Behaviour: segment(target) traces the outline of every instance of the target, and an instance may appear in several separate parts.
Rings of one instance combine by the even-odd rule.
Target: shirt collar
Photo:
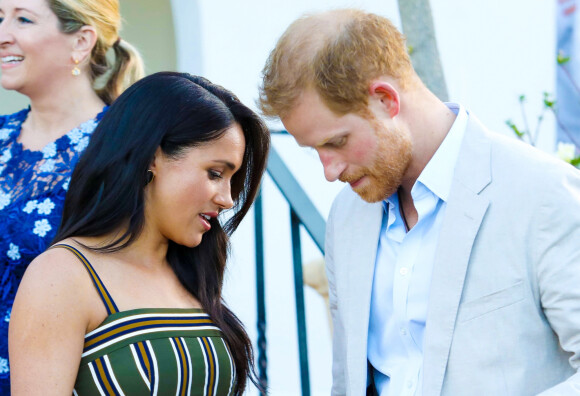
[[[454,171],[468,120],[468,115],[465,109],[461,105],[454,103],[445,103],[449,109],[456,113],[456,118],[449,131],[441,144],[418,178],[412,190],[416,190],[418,182],[422,184],[441,199],[447,201],[453,179]]]
[[[445,138],[431,159],[421,173],[412,189],[412,196],[419,194],[419,190],[423,191],[428,190],[444,201],[447,201],[453,178],[454,170],[467,124],[468,118],[468,114],[464,107],[456,103],[444,103],[448,108],[456,114],[456,118]],[[382,201],[385,213],[388,213],[389,207],[398,207],[396,193]]]

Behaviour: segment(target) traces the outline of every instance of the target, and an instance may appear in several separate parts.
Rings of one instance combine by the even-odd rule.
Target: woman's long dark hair
[[[200,244],[195,249],[169,242],[167,260],[186,289],[198,299],[204,309],[221,329],[233,356],[236,370],[235,394],[241,394],[245,388],[247,377],[258,386],[255,375],[251,342],[240,321],[224,304],[222,297],[222,286],[229,246],[229,237],[245,216],[257,194],[266,163],[270,142],[269,132],[259,117],[227,90],[203,78],[180,73],[160,72],[142,79],[125,91],[110,107],[95,130],[88,146],[73,172],[65,202],[61,225],[54,240],[56,242],[71,237],[101,236],[120,230],[126,230],[124,234],[105,246],[87,248],[102,252],[118,251],[129,245],[138,237],[144,226],[144,191],[147,179],[147,172],[158,146],[168,157],[177,157],[185,150],[217,139],[236,122],[241,126],[245,139],[245,150],[242,165],[232,178],[231,193],[234,201],[233,216],[222,226],[217,219],[212,219],[211,229],[205,233]]]

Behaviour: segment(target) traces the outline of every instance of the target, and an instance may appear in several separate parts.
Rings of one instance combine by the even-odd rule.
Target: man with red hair
[[[512,139],[490,132],[461,105],[441,102],[418,78],[408,56],[403,36],[386,18],[356,10],[338,10],[299,18],[285,31],[266,63],[260,99],[263,113],[278,117],[300,145],[314,148],[318,153],[328,181],[340,180],[350,184],[337,196],[328,219],[325,252],[334,330],[332,395],[363,395],[365,391],[382,395],[456,396],[461,395],[580,395],[580,173],[572,167]]]

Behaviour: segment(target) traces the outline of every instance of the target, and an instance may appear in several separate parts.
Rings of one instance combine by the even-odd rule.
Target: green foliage
[[[544,92],[544,97],[543,101],[546,108],[553,109],[554,109],[556,102],[557,101],[553,98],[552,98],[550,93],[546,92]]]
[[[558,55],[557,56],[557,64],[559,65],[563,65],[569,62],[570,61],[570,57],[565,55],[563,51],[559,51]]]
[[[506,123],[512,130],[516,135],[517,137],[521,139],[524,137],[525,133],[526,132],[521,132],[518,128],[511,120],[507,120]]]
[[[506,125],[511,129],[518,139],[525,141],[534,146],[536,145],[539,132],[546,111],[551,112],[554,116],[558,125],[570,139],[574,143],[559,143],[557,155],[562,159],[572,164],[572,165],[580,168],[580,155],[576,155],[580,150],[580,145],[574,137],[562,122],[558,116],[557,107],[557,102],[553,95],[544,91],[542,101],[543,107],[537,119],[536,127],[534,133],[531,133],[525,109],[526,96],[522,94],[518,99],[525,128],[520,128],[511,120],[506,120]],[[571,59],[561,51],[557,54],[557,64],[563,71],[576,91],[580,94],[580,88],[576,83],[567,69],[566,65]]]

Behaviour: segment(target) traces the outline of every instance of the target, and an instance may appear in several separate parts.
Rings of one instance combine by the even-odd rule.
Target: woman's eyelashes
[[[208,173],[210,180],[214,180],[221,179],[222,177],[222,172],[217,170],[211,169],[208,172]]]
[[[19,24],[33,24],[34,22],[30,19],[26,17],[22,16],[18,16],[20,17],[17,17],[17,22],[18,20]],[[5,19],[4,16],[0,16],[0,24],[2,24],[3,23]]]
[[[34,22],[28,18],[21,16],[18,18],[19,23],[24,24],[31,24]]]

